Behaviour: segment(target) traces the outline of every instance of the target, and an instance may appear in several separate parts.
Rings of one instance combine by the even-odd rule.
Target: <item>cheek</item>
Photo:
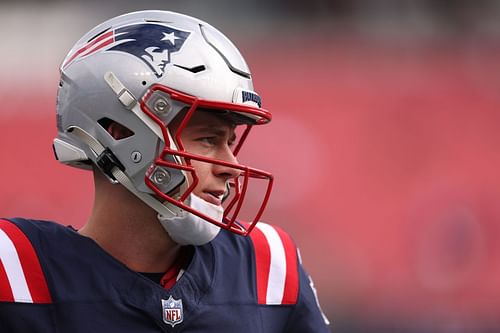
[[[210,174],[211,170],[211,164],[205,163],[198,161],[193,160],[192,159],[191,164],[193,167],[198,178],[198,184],[195,188],[195,190],[201,186],[206,181]],[[192,181],[192,177],[191,173],[188,173],[189,179],[191,183]]]

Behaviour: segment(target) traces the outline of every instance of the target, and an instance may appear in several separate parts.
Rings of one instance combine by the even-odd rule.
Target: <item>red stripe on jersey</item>
[[[278,233],[283,244],[285,250],[286,260],[286,276],[284,292],[283,297],[282,304],[295,304],[297,303],[299,288],[298,263],[297,252],[296,247],[293,241],[288,234],[278,227],[274,227]]]
[[[258,228],[254,228],[250,234],[250,236],[254,245],[256,268],[256,274],[257,296],[258,304],[267,304],[266,299],[270,269],[271,258],[271,254],[269,245],[266,239],[264,234]]]
[[[27,237],[17,226],[10,222],[5,220],[0,220],[0,229],[2,229],[12,241],[16,249],[32,299],[34,303],[51,303],[51,298],[45,277],[36,253],[30,241]]]
[[[1,260],[0,261],[0,301],[14,302],[14,297],[9,283],[8,278]]]

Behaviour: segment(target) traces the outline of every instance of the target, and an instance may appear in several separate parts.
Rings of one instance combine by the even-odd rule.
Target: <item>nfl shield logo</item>
[[[183,310],[182,299],[176,300],[171,296],[166,300],[161,299],[162,305],[163,319],[165,323],[170,324],[173,328],[177,324],[181,323],[183,320]]]

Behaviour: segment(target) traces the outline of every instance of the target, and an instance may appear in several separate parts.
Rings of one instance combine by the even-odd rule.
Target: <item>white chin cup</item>
[[[180,215],[168,217],[158,213],[158,219],[164,228],[175,242],[181,245],[202,245],[211,241],[216,237],[221,228],[195,215],[185,211],[181,211]],[[191,193],[186,203],[192,208],[217,221],[222,221],[223,213],[223,208],[220,206],[214,205]]]

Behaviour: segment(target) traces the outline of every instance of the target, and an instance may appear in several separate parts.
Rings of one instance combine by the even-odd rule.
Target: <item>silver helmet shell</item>
[[[239,122],[249,125],[268,123],[272,119],[269,112],[261,108],[260,97],[254,92],[250,71],[245,61],[233,43],[219,31],[207,23],[193,17],[166,11],[140,11],[112,18],[91,30],[76,43],[65,58],[60,69],[61,76],[57,99],[57,137],[54,141],[54,149],[57,159],[62,163],[81,168],[90,168],[92,164],[99,165],[111,180],[116,181],[103,166],[103,156],[80,136],[75,135],[75,128],[85,133],[110,153],[105,162],[117,165],[131,181],[136,191],[153,195],[166,194],[165,199],[170,200],[170,193],[186,182],[186,175],[182,168],[168,168],[167,177],[152,185],[151,171],[156,167],[159,158],[171,164],[183,164],[185,155],[176,155],[177,146],[168,129],[168,125],[181,111],[194,107],[220,108],[225,112],[232,112],[238,116]],[[113,121],[130,130],[131,135],[117,139],[108,132],[107,125]],[[273,178],[268,174],[252,168],[252,174],[258,178]]]

